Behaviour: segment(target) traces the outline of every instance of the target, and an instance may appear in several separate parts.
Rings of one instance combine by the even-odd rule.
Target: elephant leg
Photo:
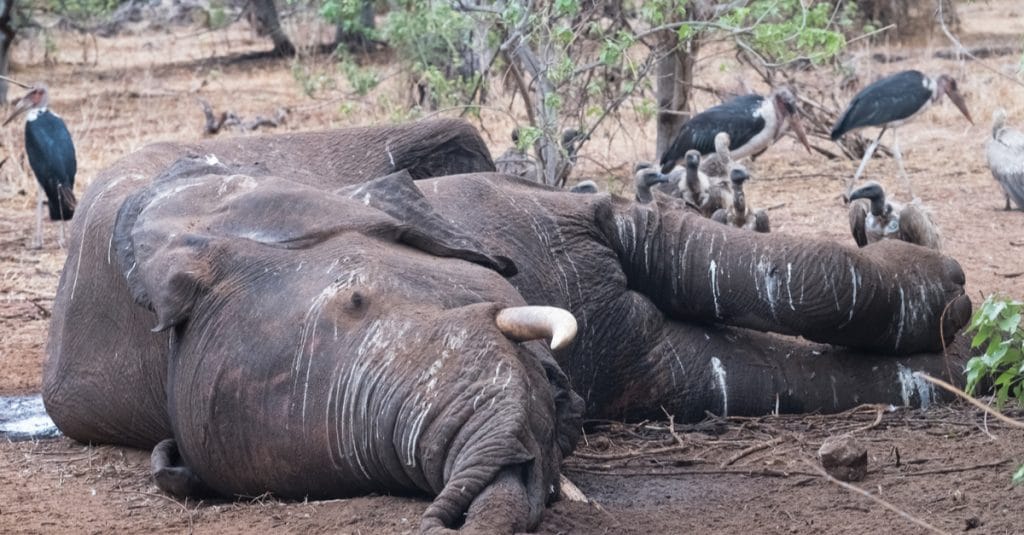
[[[602,411],[601,417],[637,419],[662,416],[662,406],[680,421],[700,421],[706,412],[726,416],[759,416],[775,413],[840,412],[868,402],[927,408],[931,403],[950,397],[913,374],[918,371],[962,385],[963,363],[969,355],[967,337],[959,336],[949,348],[945,357],[942,353],[923,353],[901,356],[871,354],[803,341],[798,339],[742,329],[695,325],[683,322],[668,322],[661,334],[661,342],[636,365],[650,370],[645,377],[637,381],[649,395],[647,400],[624,389],[621,397]]]
[[[156,445],[151,454],[151,472],[158,488],[166,493],[179,497],[195,497],[211,495],[211,491],[198,477],[191,469],[180,464],[181,459],[177,444],[174,439],[165,439]]]
[[[754,233],[718,224],[694,214],[672,209],[669,205],[654,207],[622,204],[619,213],[598,214],[598,219],[620,259],[630,288],[647,296],[672,320],[712,322],[803,337],[810,340],[889,354],[909,354],[938,351],[970,318],[971,302],[964,292],[965,275],[957,262],[934,251],[896,240],[886,240],[858,249],[835,243],[779,234]]]

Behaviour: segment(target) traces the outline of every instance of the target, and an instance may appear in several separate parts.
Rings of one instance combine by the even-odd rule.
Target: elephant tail
[[[173,496],[182,498],[211,496],[215,494],[189,467],[180,464],[182,460],[175,439],[165,439],[156,445],[151,454],[151,472],[157,486],[160,490]]]

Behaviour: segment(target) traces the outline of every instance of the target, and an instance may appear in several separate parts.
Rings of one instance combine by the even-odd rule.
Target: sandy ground
[[[733,532],[810,533],[923,532],[907,519],[818,477],[809,462],[825,437],[851,431],[868,447],[872,470],[860,486],[916,518],[949,532],[1016,533],[1024,523],[1020,489],[1008,487],[1011,472],[1024,458],[1024,433],[982,423],[981,417],[965,409],[885,413],[875,426],[873,409],[832,417],[736,419],[670,434],[664,422],[630,425],[591,423],[581,455],[567,461],[566,472],[598,505],[558,503],[545,514],[542,533],[628,533]],[[215,33],[182,28],[95,40],[52,31],[56,49],[45,62],[41,37],[23,39],[14,50],[14,77],[50,82],[53,109],[65,118],[77,143],[79,195],[98,171],[118,157],[155,140],[199,139],[203,122],[197,97],[246,117],[272,114],[280,105],[290,108],[288,122],[278,130],[296,131],[409,119],[406,93],[389,65],[379,65],[391,84],[373,96],[357,97],[344,84],[305,96],[289,62],[273,60],[228,64],[210,59],[266,48],[241,26]],[[0,444],[0,533],[102,532],[257,532],[405,533],[415,529],[427,502],[421,497],[373,497],[305,503],[285,503],[266,497],[240,502],[178,503],[158,493],[147,476],[148,453],[113,447],[90,447],[62,439],[34,443]],[[1018,55],[992,57],[982,63],[932,59],[932,52],[949,44],[939,38],[915,48],[856,45],[852,62],[863,81],[906,68],[949,73],[959,80],[977,124],[969,125],[948,101],[899,132],[914,191],[930,209],[944,236],[944,250],[963,265],[972,299],[993,293],[1024,299],[1024,211],[1004,212],[1002,195],[986,167],[982,148],[994,107],[1006,107],[1014,124],[1024,127],[1024,87],[1003,77],[1020,79]],[[35,185],[23,155],[21,127],[0,129],[0,143],[9,159],[0,171],[0,395],[27,394],[39,390],[48,316],[65,253],[56,244],[56,225],[48,224],[43,250],[26,249],[32,231]],[[851,175],[857,163],[810,156],[787,138],[753,164],[748,196],[755,205],[771,208],[773,231],[852,244],[844,208],[838,199],[843,177]],[[632,163],[652,158],[654,123],[628,122],[602,128],[584,150],[574,177],[593,177],[610,191],[624,192]],[[963,41],[969,45],[1019,45],[1024,29],[1024,9],[1015,1],[992,1],[962,5]],[[478,123],[496,155],[504,150],[513,124],[504,110],[484,110]],[[720,57],[699,64],[701,83],[729,83],[742,74]],[[902,194],[893,160],[875,159],[866,176],[883,182],[897,198]],[[870,53],[880,50],[908,58],[892,64],[872,63]],[[296,64],[314,73],[331,71],[323,59],[307,58]],[[710,95],[700,94],[698,108],[715,103]]]

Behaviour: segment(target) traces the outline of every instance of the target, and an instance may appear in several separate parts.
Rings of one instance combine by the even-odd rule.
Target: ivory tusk
[[[573,340],[577,332],[577,322],[571,313],[561,308],[546,306],[522,306],[502,309],[497,315],[495,320],[498,328],[507,337],[516,341],[528,341],[543,338],[550,340],[550,346],[552,350],[559,350],[569,345]]]

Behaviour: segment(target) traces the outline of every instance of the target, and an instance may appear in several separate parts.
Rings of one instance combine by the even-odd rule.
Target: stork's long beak
[[[791,122],[792,128],[799,140],[806,149],[809,154],[813,153],[807,138],[798,113],[794,113],[791,117]]]
[[[32,104],[31,100],[26,97],[19,100],[16,104],[12,112],[8,117],[3,123],[3,126],[5,126],[30,108]]]
[[[950,99],[959,110],[967,119],[972,125],[974,124],[973,120],[966,106],[964,99],[957,89],[947,89],[946,92]]]

